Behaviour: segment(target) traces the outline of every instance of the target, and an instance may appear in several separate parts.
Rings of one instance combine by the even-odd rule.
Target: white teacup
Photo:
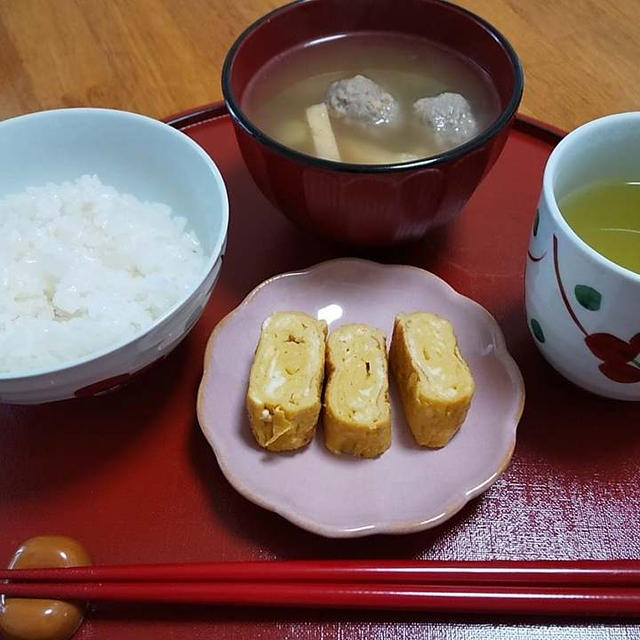
[[[607,116],[583,125],[566,136],[553,151],[545,168],[542,192],[529,246],[525,282],[527,321],[535,341],[542,354],[557,371],[574,383],[598,395],[625,400],[640,400],[640,275],[617,265],[591,248],[571,229],[558,208],[558,203],[565,195],[587,184],[612,179],[640,181],[640,111]]]

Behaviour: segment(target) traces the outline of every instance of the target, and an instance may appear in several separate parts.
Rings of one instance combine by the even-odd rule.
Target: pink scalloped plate
[[[473,498],[487,489],[508,465],[515,445],[516,430],[524,405],[524,386],[520,371],[507,350],[501,330],[493,317],[482,306],[459,294],[438,276],[414,267],[382,264],[356,259],[340,259],[322,263],[303,271],[283,274],[267,280],[250,293],[242,304],[217,325],[208,342],[198,401],[198,419],[227,480],[247,499],[280,515],[304,529],[329,537],[357,537],[376,533],[401,534],[431,528],[447,520]],[[330,331],[345,322],[364,322],[390,335],[395,313],[428,310],[446,317],[454,326],[462,352],[471,367],[476,383],[476,392],[467,419],[458,433],[446,447],[435,451],[421,448],[414,443],[392,385],[392,446],[377,460],[332,455],[324,446],[321,425],[311,445],[295,453],[270,453],[256,446],[246,418],[245,399],[249,371],[263,320],[276,310],[301,310],[328,321]]]

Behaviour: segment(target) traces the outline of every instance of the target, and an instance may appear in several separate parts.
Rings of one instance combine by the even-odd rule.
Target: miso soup
[[[291,49],[268,62],[254,77],[244,93],[242,107],[249,119],[262,131],[275,140],[299,152],[349,163],[384,164],[411,161],[435,155],[473,139],[497,119],[501,111],[499,97],[488,75],[472,61],[443,46],[422,38],[391,32],[360,32],[324,39]]]

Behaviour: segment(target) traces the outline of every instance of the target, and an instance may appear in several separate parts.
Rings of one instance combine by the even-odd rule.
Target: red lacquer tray
[[[196,422],[195,401],[205,343],[214,325],[264,278],[354,252],[302,234],[268,204],[248,176],[238,152],[229,118],[219,104],[173,120],[211,154],[223,173],[229,191],[231,210],[229,243],[220,280],[204,316],[184,343],[163,363],[126,388],[111,395],[39,407],[0,407],[0,546],[6,562],[19,542],[38,533],[64,533],[82,540],[98,563],[340,557],[349,558],[530,559],[615,558],[640,557],[640,424],[638,405],[601,399],[573,387],[552,370],[539,355],[527,331],[523,306],[523,273],[529,235],[545,161],[559,134],[529,121],[519,120],[497,164],[456,221],[421,243],[388,251],[362,252],[355,254],[385,262],[415,264],[436,273],[465,295],[485,306],[498,320],[526,381],[527,400],[512,465],[492,488],[439,528],[411,535],[341,540],[320,538],[245,500],[226,482]],[[133,607],[100,605],[94,609],[76,637],[80,640],[196,639],[435,638],[637,638],[638,627],[629,623],[496,619],[394,613],[185,607]]]

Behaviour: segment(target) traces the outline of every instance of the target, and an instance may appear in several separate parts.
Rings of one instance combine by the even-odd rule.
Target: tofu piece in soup
[[[315,152],[318,157],[336,161],[341,161],[340,154],[332,128],[328,111],[325,103],[320,103],[306,108],[306,117],[312,136]]]

